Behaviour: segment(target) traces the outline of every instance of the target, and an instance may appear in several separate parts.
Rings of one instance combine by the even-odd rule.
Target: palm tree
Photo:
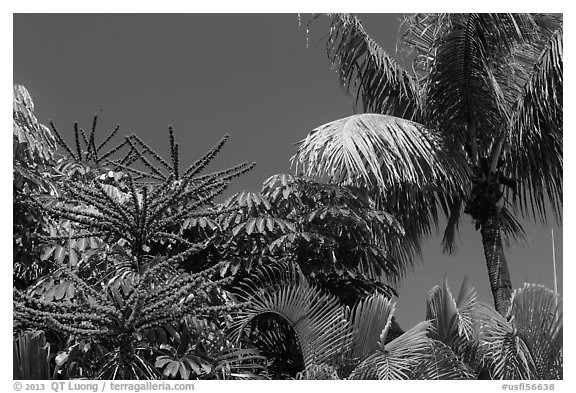
[[[413,58],[412,71],[402,69],[366,32],[358,19],[350,15],[336,15],[332,17],[327,47],[329,58],[339,72],[341,85],[362,104],[365,113],[333,121],[314,129],[301,143],[293,159],[297,171],[309,176],[326,177],[331,181],[367,187],[379,198],[381,209],[391,212],[398,218],[410,237],[418,238],[431,233],[441,210],[448,218],[443,240],[444,250],[451,252],[454,248],[454,237],[462,212],[470,215],[481,235],[488,272],[496,309],[503,315],[509,309],[511,292],[510,275],[504,253],[503,242],[523,235],[523,231],[514,214],[544,221],[551,215],[561,222],[562,194],[563,33],[561,17],[537,14],[417,14],[406,18],[400,42]]]
[[[288,263],[259,268],[250,278],[241,282],[233,293],[248,306],[234,314],[234,320],[231,324],[231,336],[238,342],[247,341],[246,344],[254,346],[269,359],[269,368],[276,379],[280,377],[294,377],[302,379],[475,379],[475,373],[455,355],[447,345],[428,336],[432,324],[429,320],[422,322],[397,337],[390,337],[395,304],[383,294],[374,293],[360,300],[351,308],[340,303],[337,298],[310,283],[297,265]]]
[[[562,379],[563,357],[562,353],[563,327],[562,300],[558,294],[540,285],[526,284],[513,292],[511,304],[504,317],[499,314],[491,307],[477,301],[476,293],[469,281],[465,278],[457,297],[453,296],[445,279],[443,286],[435,286],[429,293],[427,304],[427,320],[431,323],[430,338],[444,344],[458,358],[474,371],[480,379]]]
[[[257,267],[249,278],[241,280],[230,294],[247,305],[231,316],[230,335],[237,344],[256,349],[268,359],[269,371],[275,379],[289,377],[302,379],[562,379],[563,355],[563,322],[561,297],[553,291],[539,285],[527,284],[513,292],[511,304],[504,317],[489,305],[478,302],[475,290],[466,278],[462,284],[457,296],[453,296],[445,279],[443,285],[432,288],[427,298],[426,319],[396,337],[390,337],[395,309],[395,303],[384,295],[375,292],[361,299],[352,307],[342,305],[336,297],[311,283],[294,262]]]

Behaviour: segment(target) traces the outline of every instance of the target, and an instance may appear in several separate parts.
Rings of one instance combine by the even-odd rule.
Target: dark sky
[[[85,15],[63,14],[15,14],[14,19],[14,82],[26,86],[34,99],[37,117],[45,124],[51,118],[70,141],[75,120],[88,129],[94,113],[100,113],[99,128],[101,138],[118,123],[125,134],[135,132],[164,155],[168,156],[167,125],[174,125],[184,164],[194,161],[226,133],[232,136],[210,169],[220,169],[242,161],[256,161],[257,168],[237,180],[227,194],[244,189],[259,190],[263,180],[271,175],[290,171],[289,159],[296,151],[294,144],[317,126],[354,113],[353,100],[340,90],[336,73],[330,69],[324,48],[327,23],[319,22],[312,25],[307,48],[306,30],[296,14],[95,14]],[[417,262],[414,270],[401,284],[396,314],[401,325],[406,329],[424,318],[427,292],[447,276],[453,292],[457,292],[465,274],[472,279],[481,301],[492,302],[479,234],[464,216],[458,251],[452,255],[442,254],[438,236],[425,240],[423,260]],[[527,222],[525,226],[529,240],[528,248],[516,244],[507,253],[514,289],[528,281],[553,287],[552,252],[549,228],[554,227],[560,294],[562,290],[562,227],[537,225]],[[398,27],[398,16],[390,14],[371,14],[363,16],[366,28],[390,54],[394,54]]]

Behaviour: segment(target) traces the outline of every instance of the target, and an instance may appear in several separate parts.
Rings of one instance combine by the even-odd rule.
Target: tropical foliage
[[[403,227],[389,213],[375,209],[375,202],[359,189],[325,184],[284,174],[272,176],[265,181],[260,193],[243,191],[228,198],[220,207],[231,212],[221,215],[217,223],[224,235],[220,243],[221,254],[230,262],[229,269],[233,272],[241,271],[249,274],[252,268],[275,262],[296,262],[306,277],[347,304],[352,305],[359,299],[376,290],[388,296],[397,295],[394,286],[409,269],[417,245],[405,240]]]
[[[462,212],[470,215],[481,235],[495,306],[502,315],[509,307],[512,288],[502,244],[509,238],[523,237],[523,230],[515,216],[518,211],[522,216],[545,220],[551,215],[561,220],[562,196],[563,31],[561,17],[538,14],[418,14],[406,17],[399,45],[412,58],[412,71],[405,70],[368,34],[357,16],[332,15],[327,45],[328,56],[339,73],[341,85],[360,102],[365,113],[333,121],[314,129],[301,143],[293,161],[298,171],[308,176],[327,177],[334,183],[367,187],[383,209],[395,215],[411,238],[416,239],[431,232],[441,212],[448,218],[443,243],[446,250],[452,251],[456,232]]]
[[[45,225],[50,221],[46,214],[31,203],[31,194],[41,194],[56,195],[56,191],[49,177],[50,163],[54,156],[56,148],[56,143],[54,137],[46,127],[38,122],[34,114],[34,105],[31,98],[26,89],[21,86],[14,86],[13,116],[13,251],[15,264],[14,285],[21,288],[31,284],[36,279],[45,272],[41,264],[36,263],[39,259],[37,234],[46,233]]]
[[[454,144],[424,120],[432,106],[423,104],[417,82],[402,73],[395,82],[405,92],[396,101],[390,93],[368,102],[398,117],[380,115],[356,116],[325,127],[323,132],[334,134],[319,154],[334,161],[319,162],[315,170],[348,169],[328,173],[336,182],[326,184],[307,176],[279,174],[265,180],[260,192],[243,191],[222,199],[230,182],[251,169],[254,164],[243,163],[212,173],[203,173],[229,138],[225,137],[193,164],[181,169],[180,148],[171,126],[167,133],[170,158],[164,158],[134,133],[114,143],[120,129],[118,125],[99,142],[97,127],[98,118],[94,116],[89,133],[74,123],[72,145],[52,122],[49,129],[37,121],[31,97],[23,86],[14,87],[13,180],[14,205],[13,314],[13,374],[15,379],[446,379],[562,379],[562,301],[557,294],[541,286],[528,284],[512,293],[510,304],[503,312],[478,302],[473,287],[465,280],[457,297],[453,297],[447,283],[430,290],[425,320],[403,332],[394,318],[396,287],[406,276],[420,251],[419,238],[430,230],[438,212],[463,203],[466,189],[460,186],[472,176],[462,168],[462,158],[450,150]],[[545,129],[539,106],[523,105],[521,122]],[[359,130],[384,130],[382,135],[366,140],[353,135]],[[341,29],[360,26],[353,18],[337,16]],[[511,216],[501,213],[509,233],[518,231]],[[530,93],[533,101],[547,79],[537,79]],[[372,152],[372,160],[349,149],[355,144]],[[366,184],[397,185],[376,194]],[[391,166],[389,173],[378,172],[383,164]],[[406,149],[394,145],[388,138],[402,142]],[[404,160],[406,165],[393,167],[394,162]],[[546,60],[547,67],[554,68],[554,60]],[[338,148],[338,137],[347,142]],[[410,213],[419,220],[406,220]]]
[[[51,218],[55,224],[48,235],[39,235],[37,241],[44,245],[38,262],[51,272],[24,290],[14,289],[14,320],[16,333],[28,329],[44,329],[55,342],[60,375],[68,378],[143,379],[181,375],[207,378],[228,377],[237,368],[251,369],[243,364],[258,359],[256,352],[233,345],[219,332],[227,325],[231,311],[242,305],[228,300],[221,286],[227,279],[219,276],[219,265],[194,273],[180,272],[180,266],[186,258],[204,247],[204,243],[182,238],[177,232],[183,220],[218,215],[211,202],[227,185],[230,180],[250,169],[251,165],[244,163],[223,171],[205,175],[198,175],[223,145],[225,138],[203,157],[184,170],[179,169],[178,147],[171,128],[169,134],[171,159],[169,164],[134,136],[127,137],[123,143],[111,150],[115,154],[125,145],[131,148],[119,162],[108,160],[108,166],[102,166],[95,142],[95,121],[89,138],[78,138],[85,133],[75,126],[76,154],[72,153],[58,133],[58,141],[68,152],[66,159],[75,169],[62,179],[55,182],[59,197],[37,193],[32,195],[27,203]],[[165,364],[162,356],[185,355],[189,355],[186,362]],[[127,164],[139,160],[149,171],[130,168]],[[160,164],[155,166],[150,161],[150,156]],[[176,355],[170,348],[178,348]]]
[[[31,379],[40,380],[50,379],[50,356],[49,345],[47,344],[44,332],[40,331],[35,332],[29,331],[13,339],[13,379],[23,379],[27,380]]]
[[[247,336],[267,358],[274,360],[270,367],[275,378],[288,376],[277,373],[280,369],[299,379],[473,379],[481,378],[502,379],[562,379],[562,322],[561,301],[555,293],[541,286],[528,284],[514,292],[512,304],[506,320],[490,306],[478,302],[473,288],[465,279],[457,298],[453,298],[447,283],[432,289],[427,300],[427,319],[391,340],[388,336],[395,308],[394,303],[384,295],[376,293],[361,300],[352,308],[339,304],[336,298],[310,284],[295,264],[282,269],[260,271],[233,292],[250,306],[239,312],[232,328],[232,336],[237,340]],[[519,321],[513,316],[520,313],[527,316]],[[542,331],[534,326],[546,326]]]

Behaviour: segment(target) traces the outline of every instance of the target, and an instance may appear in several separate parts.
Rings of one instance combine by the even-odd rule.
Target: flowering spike
[[[75,121],[74,126],[75,142],[77,154],[78,161],[81,161],[82,159],[82,150],[81,150],[79,134],[78,123],[76,122]]]
[[[91,272],[89,280],[55,258],[59,284],[68,283],[78,289],[73,297],[48,300],[38,299],[35,293],[28,294],[15,290],[13,298],[15,323],[19,327],[49,328],[55,331],[98,340],[104,336],[112,354],[118,354],[119,367],[128,369],[137,353],[136,342],[129,337],[146,334],[146,329],[171,324],[190,316],[202,317],[231,311],[242,305],[228,301],[224,304],[215,301],[212,294],[222,286],[231,282],[234,277],[221,278],[218,274],[226,262],[222,261],[197,273],[177,273],[191,256],[206,248],[213,239],[205,239],[197,243],[181,234],[182,223],[189,217],[209,217],[224,213],[225,209],[203,208],[227,187],[231,179],[252,168],[247,162],[222,171],[199,177],[193,177],[208,164],[226,141],[227,135],[212,149],[182,174],[179,168],[179,144],[175,142],[173,129],[169,127],[172,164],[168,164],[138,137],[130,136],[99,159],[96,153],[117,133],[118,127],[96,148],[94,141],[96,118],[89,138],[75,126],[78,160],[82,159],[79,138],[83,137],[88,148],[86,159],[104,160],[126,171],[127,192],[119,182],[116,186],[105,186],[98,179],[89,184],[69,179],[62,184],[68,198],[53,206],[43,207],[50,215],[69,220],[78,232],[63,236],[44,237],[43,240],[69,240],[68,251],[72,253],[72,240],[84,236],[96,236],[112,240],[125,251],[102,254],[108,262],[108,254],[114,254],[115,261],[103,271]],[[107,158],[128,145],[129,151],[121,160],[113,161]],[[150,172],[142,172],[130,165],[140,160]],[[150,248],[168,242],[163,255]],[[154,182],[136,182],[137,178],[157,180]],[[61,137],[57,137],[61,145],[67,146]],[[41,206],[40,201],[32,200],[34,205]],[[108,187],[118,187],[112,194]],[[154,158],[155,164],[148,160],[150,156]],[[121,286],[114,286],[120,280]]]
[[[131,138],[135,140],[145,151],[156,159],[160,164],[166,168],[166,169],[171,170],[171,168],[169,164],[161,157],[148,145],[140,138],[136,135],[132,135]]]
[[[98,160],[97,155],[97,150],[95,144],[95,133],[98,115],[95,115],[93,121],[92,128],[89,139],[88,147],[87,149],[89,153],[94,159],[97,163]]]
[[[120,127],[119,123],[103,142],[102,141],[96,149],[97,153],[98,152],[113,138],[118,131]]]
[[[228,139],[230,135],[225,134],[223,138],[214,146],[201,158],[192,164],[184,173],[183,177],[191,177],[200,172],[213,158],[221,149]]]
[[[61,135],[59,131],[54,124],[52,120],[50,120],[49,123],[56,137],[57,142],[61,145],[60,146],[64,147],[65,149],[72,158],[76,160],[76,158],[74,154],[68,145],[64,140]]]
[[[174,146],[174,166],[173,170],[175,179],[178,180],[180,179],[179,168],[179,145],[177,142]]]

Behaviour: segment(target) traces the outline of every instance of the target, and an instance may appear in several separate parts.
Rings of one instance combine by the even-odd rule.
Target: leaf
[[[232,263],[230,269],[230,273],[231,275],[235,275],[239,269],[241,265],[239,264],[241,263]],[[250,263],[249,261],[246,263]]]
[[[50,347],[46,341],[45,336],[43,331],[29,331],[21,334],[17,337],[13,337],[13,374],[14,378],[31,380],[50,379]]]
[[[365,112],[383,113],[411,118],[418,109],[419,103],[419,94],[414,77],[400,67],[382,48],[379,44],[368,35],[359,19],[349,14],[333,14],[328,39],[326,46],[329,60],[340,76],[340,83],[345,92],[354,95],[357,103],[361,101]]]
[[[518,330],[518,335],[526,344],[530,351],[530,355],[533,360],[538,379],[562,379],[563,371],[563,328],[562,299],[560,295],[548,289],[541,285],[525,283],[523,287],[514,291],[512,298],[512,303],[509,314],[512,318],[512,325]]]
[[[259,217],[257,220],[257,224],[256,225],[258,229],[259,233],[265,234],[265,226],[266,222],[264,218]]]
[[[377,293],[369,296],[361,300],[355,305],[350,314],[350,325],[353,332],[353,336],[351,350],[349,355],[352,359],[357,358],[363,360],[373,353],[378,347],[378,341],[384,342],[394,314],[395,306],[386,296]]]
[[[241,223],[237,225],[236,225],[232,232],[232,233],[234,237],[238,236],[239,233],[245,228],[245,224]]]
[[[186,358],[184,359],[194,372],[197,376],[201,374],[201,370],[197,363],[193,360],[188,358]]]
[[[16,161],[26,161],[31,160],[37,163],[46,163],[52,159],[56,149],[56,141],[54,137],[47,127],[37,121],[34,112],[34,105],[30,95],[24,86],[18,85],[14,85],[13,90],[13,150]]]
[[[470,380],[478,378],[475,372],[463,361],[447,346],[442,343],[437,341],[433,341],[432,350],[429,356],[422,361],[411,377],[412,379],[425,380]]]
[[[266,217],[266,225],[269,231],[272,232],[274,228],[274,221],[270,218],[272,217]]]
[[[55,293],[57,287],[54,285],[52,285],[42,296],[43,300],[47,301],[48,302],[52,301],[54,299]]]
[[[174,368],[176,373],[177,372],[179,367],[178,361],[170,360],[165,367],[163,373],[164,376],[168,377],[172,375]],[[175,376],[175,372],[174,375],[172,376]]]
[[[67,282],[62,282],[64,283],[60,283],[56,288],[54,294],[54,298],[57,300],[61,300],[67,292],[68,284]]]
[[[259,275],[256,271],[251,281],[235,291],[243,301],[248,301],[248,305],[239,312],[231,327],[231,333],[236,341],[240,340],[251,322],[268,315],[273,314],[283,319],[291,328],[290,332],[284,332],[281,336],[273,331],[258,333],[266,336],[263,342],[268,342],[268,350],[273,350],[272,347],[283,347],[282,341],[288,339],[284,334],[294,334],[301,350],[301,354],[305,367],[327,361],[345,350],[350,343],[351,337],[343,309],[336,298],[326,294],[308,283],[306,279],[299,273],[295,273],[293,267],[285,272],[278,274],[285,274],[287,282],[283,282],[281,275]]]
[[[57,247],[56,245],[50,245],[45,247],[44,247],[43,251],[40,257],[41,260],[44,261],[48,260],[52,254],[53,254]]]
[[[72,267],[75,267],[78,263],[78,256],[77,252],[74,248],[70,248],[69,251],[69,262]]]
[[[68,359],[68,354],[67,354],[64,352],[60,353],[55,357],[55,362],[58,367],[60,367],[66,363]]]
[[[491,379],[537,379],[537,373],[534,362],[529,349],[526,343],[514,328],[502,317],[495,310],[490,318],[486,318],[482,327],[480,341],[480,352],[483,358],[483,362],[489,371]]]
[[[304,140],[300,141],[297,153],[291,159],[298,173],[317,178],[327,175],[332,182],[346,182],[358,185],[378,187],[383,191],[398,184],[409,184],[422,185],[436,183],[454,185],[454,178],[460,179],[455,162],[448,154],[439,135],[420,124],[397,117],[374,114],[359,114],[330,122],[312,130]]]
[[[428,360],[432,349],[431,340],[426,336],[429,326],[429,322],[421,322],[415,326],[387,344],[384,343],[385,333],[381,333],[381,338],[379,342],[379,349],[359,364],[350,375],[350,379],[400,379],[405,380],[411,378],[413,372],[424,362]]]
[[[563,32],[561,28],[551,36],[533,67],[533,71],[518,98],[513,116],[511,120],[510,156],[511,175],[518,183],[516,192],[509,191],[514,201],[524,216],[547,220],[550,209],[558,223],[562,221],[563,183]]]
[[[59,246],[57,246],[55,252],[55,259],[58,263],[62,264],[66,255],[66,248]]]
[[[154,363],[155,367],[161,368],[172,361],[171,359],[166,356],[160,356],[158,357],[157,358],[155,364]]]
[[[174,378],[177,376],[180,368],[180,362],[178,361],[173,361],[168,367],[171,369],[170,372],[171,377]]]
[[[88,244],[86,243],[88,243],[86,238],[79,238],[81,239],[77,239],[77,245],[76,249],[79,251],[84,251],[86,248]]]
[[[212,370],[212,368],[210,364],[205,363],[201,363],[201,366],[205,373],[209,375]]]
[[[226,272],[227,271],[229,266],[230,266],[230,262],[226,261],[227,262],[224,262],[220,269],[220,276],[223,277],[225,276]]]
[[[184,362],[180,362],[180,366],[179,370],[181,375],[183,379],[188,380],[190,376],[190,371]]]
[[[252,234],[252,233],[255,227],[256,221],[256,219],[254,218],[250,220],[245,224],[246,232],[248,235]]]
[[[122,308],[124,305],[124,301],[118,289],[113,286],[109,286],[109,289],[111,293],[115,303],[116,303],[118,307]]]

